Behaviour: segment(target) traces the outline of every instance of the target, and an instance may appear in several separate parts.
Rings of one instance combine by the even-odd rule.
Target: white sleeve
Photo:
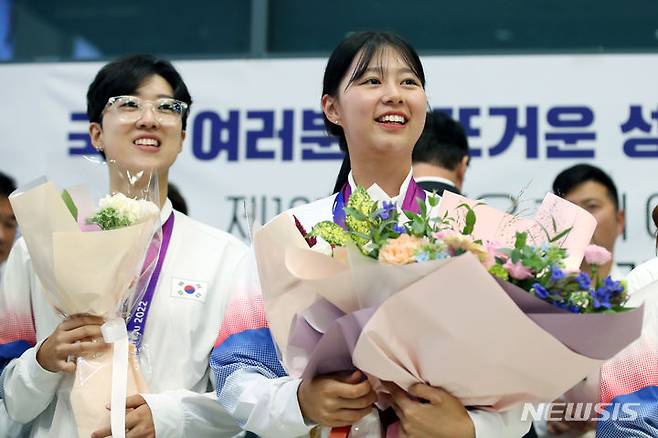
[[[2,381],[5,405],[10,418],[20,423],[27,423],[33,420],[47,408],[53,399],[63,374],[50,372],[42,368],[36,360],[36,353],[41,345],[40,343],[33,347],[28,349],[18,358],[11,361],[2,373]]]
[[[227,378],[220,396],[220,401],[231,415],[238,420],[243,429],[254,433],[263,438],[283,438],[308,437],[310,431],[316,424],[306,422],[301,412],[298,401],[297,394],[301,379],[286,376],[275,378],[264,376],[258,369],[246,367],[234,372]]]
[[[243,432],[234,419],[217,402],[215,392],[202,394],[187,390],[175,390],[156,394],[142,394],[152,412],[157,438],[178,438],[189,437],[202,438],[233,437],[238,436]]]
[[[531,420],[522,421],[522,405],[508,411],[502,412],[492,412],[481,410],[472,410],[468,411],[475,428],[475,438],[499,438],[501,437],[510,438],[522,437],[528,432],[532,424]]]

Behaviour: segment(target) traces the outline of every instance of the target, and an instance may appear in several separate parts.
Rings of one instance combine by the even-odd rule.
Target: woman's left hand
[[[155,438],[155,427],[151,410],[142,396],[138,394],[126,398],[126,415],[125,419],[126,431],[126,438]],[[102,438],[111,436],[111,428],[109,427],[97,431],[92,434],[92,438]]]
[[[467,411],[459,399],[442,389],[423,384],[415,384],[410,388],[408,393],[400,388],[394,382],[383,382],[391,395],[392,406],[400,420],[400,438],[441,438],[445,437],[456,438],[475,438],[475,432],[474,425]]]

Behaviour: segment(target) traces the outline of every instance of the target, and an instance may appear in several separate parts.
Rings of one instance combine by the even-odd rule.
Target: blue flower
[[[549,297],[550,293],[545,287],[538,283],[534,283],[532,286],[532,290],[534,290],[536,296],[541,299],[544,300]]]
[[[554,265],[552,266],[551,267],[551,280],[552,282],[556,282],[564,278],[565,277],[565,273],[558,267]]]
[[[449,256],[446,252],[442,251],[435,254],[434,259],[439,260],[441,260],[449,258]]]
[[[581,313],[582,309],[580,307],[573,304],[571,304],[570,306],[569,304],[568,310],[573,313]]]
[[[612,306],[610,299],[611,291],[604,286],[597,289],[591,293],[593,300],[593,305],[595,309],[605,308],[609,310]]]
[[[397,209],[397,205],[393,202],[383,201],[383,205],[381,209],[377,210],[376,214],[375,212],[375,217],[384,220],[388,220],[390,217],[391,213]]]
[[[399,224],[394,224],[393,229],[393,231],[399,234],[405,234],[406,232],[406,230],[404,226]]]
[[[429,255],[427,251],[423,251],[415,256],[416,261],[419,262],[424,262],[429,260]]]
[[[590,290],[591,280],[590,276],[586,273],[585,272],[581,272],[576,278],[576,280],[582,290]]]
[[[616,294],[620,293],[624,291],[624,288],[621,282],[613,280],[610,276],[609,276],[605,278],[604,283],[604,287],[612,294]]]

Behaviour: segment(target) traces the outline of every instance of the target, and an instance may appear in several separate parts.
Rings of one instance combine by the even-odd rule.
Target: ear
[[[456,175],[458,182],[459,187],[458,187],[461,191],[461,186],[463,186],[465,175],[468,165],[469,160],[469,156],[465,155],[457,166],[456,171]]]
[[[616,213],[617,223],[617,234],[618,236],[622,234],[625,228],[625,212],[624,210],[620,210]]]
[[[341,119],[340,114],[340,110],[337,99],[332,96],[325,94],[322,98],[321,102],[323,111],[325,115],[331,122],[335,124],[340,125]]]
[[[179,145],[179,148],[178,153],[182,152],[182,147],[183,143],[186,138],[186,131],[182,131],[181,134],[181,141]]]
[[[100,123],[94,122],[89,124],[88,129],[92,144],[96,149],[101,150],[103,142],[102,139],[103,132]]]

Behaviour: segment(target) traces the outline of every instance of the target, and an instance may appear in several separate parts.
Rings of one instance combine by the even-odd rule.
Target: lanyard
[[[128,322],[127,329],[129,337],[135,345],[138,351],[141,345],[144,329],[146,324],[147,318],[161,271],[162,265],[166,255],[173,228],[174,216],[173,211],[162,227],[162,242],[159,253],[157,262],[150,279],[145,293],[141,301],[139,301]]]

